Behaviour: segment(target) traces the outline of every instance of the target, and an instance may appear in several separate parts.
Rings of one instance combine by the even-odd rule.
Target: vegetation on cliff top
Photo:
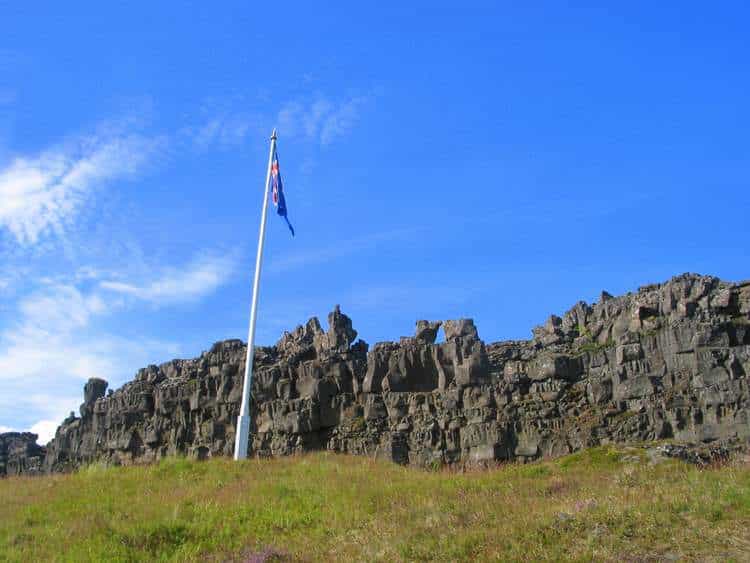
[[[92,466],[75,474],[33,478],[11,478],[0,481],[0,561],[281,560],[469,560],[646,559],[676,557],[725,560],[744,559],[750,554],[750,467],[737,463],[719,468],[702,469],[672,460],[651,465],[640,448],[596,448],[549,462],[504,466],[488,471],[458,472],[454,470],[425,471],[364,458],[320,453],[298,457],[237,463],[225,458],[201,462],[175,458],[150,466],[111,468]]]

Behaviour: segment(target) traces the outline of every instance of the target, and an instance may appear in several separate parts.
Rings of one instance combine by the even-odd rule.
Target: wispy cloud
[[[396,229],[389,231],[370,234],[350,239],[344,242],[336,242],[326,247],[316,248],[287,255],[282,258],[277,258],[268,265],[267,271],[272,274],[276,274],[294,270],[310,265],[327,263],[375,247],[379,244],[387,242],[406,238],[416,233],[418,229]]]
[[[272,116],[254,106],[254,102],[243,96],[231,96],[227,98],[212,98],[205,100],[197,112],[199,116],[178,130],[177,137],[202,151],[211,149],[232,147],[245,142],[252,137],[265,138],[273,125],[285,139],[296,137],[325,146],[348,134],[360,119],[363,109],[372,99],[372,95],[359,95],[341,98],[335,98],[319,94],[313,97],[302,97],[283,102],[277,114]]]
[[[0,172],[0,228],[8,231],[19,244],[28,246],[37,243],[41,237],[53,233],[62,236],[97,188],[116,179],[132,176],[140,170],[149,157],[164,141],[160,138],[150,138],[135,134],[98,133],[79,138],[36,155],[16,157]]]
[[[277,121],[280,131],[289,136],[300,136],[318,142],[322,145],[329,145],[335,140],[348,134],[356,124],[361,115],[362,108],[371,99],[367,96],[356,96],[342,100],[333,100],[324,96],[319,96],[311,101],[294,100],[283,105],[277,116]]]
[[[99,283],[100,287],[107,290],[159,305],[163,305],[191,301],[198,299],[213,292],[228,280],[235,270],[236,262],[234,255],[223,256],[211,255],[205,255],[197,258],[182,268],[170,267],[163,269],[156,278],[145,284],[139,284],[118,280],[104,280]]]
[[[120,380],[155,354],[177,353],[178,349],[174,344],[146,338],[135,342],[102,329],[100,321],[118,310],[118,304],[109,303],[95,290],[86,291],[71,283],[43,286],[24,297],[18,305],[18,320],[0,333],[0,384],[5,391],[0,394],[0,423],[7,427],[11,425],[36,432],[43,443],[50,437],[56,427],[70,410],[76,410],[81,401],[82,382],[91,377],[102,377],[111,381]]]
[[[203,99],[197,107],[192,110],[182,126],[177,131],[175,137],[182,143],[187,143],[188,147],[202,151],[233,148],[246,142],[253,136],[261,137],[268,134],[269,115],[257,107],[257,101],[246,94],[235,94],[212,96]]]
[[[202,124],[186,126],[180,130],[181,134],[191,140],[198,149],[206,150],[213,146],[230,147],[243,143],[249,134],[260,132],[260,119],[254,116],[240,112],[220,112],[219,114],[208,118]]]
[[[210,294],[228,279],[235,267],[234,255],[222,256],[204,252],[183,267],[164,267],[154,279],[143,285],[131,283],[123,277],[105,278],[105,273],[93,268],[80,267],[71,275],[39,280],[38,287],[22,297],[15,306],[16,321],[6,326],[0,336],[0,385],[5,391],[0,394],[0,424],[8,427],[22,425],[41,435],[40,441],[45,441],[68,412],[77,408],[81,401],[80,390],[83,382],[91,377],[101,377],[115,383],[123,380],[139,367],[158,357],[166,358],[179,353],[179,347],[173,343],[147,337],[132,341],[113,328],[118,315],[148,303],[160,306],[197,300]]]
[[[111,371],[112,367],[108,352],[110,347],[97,340],[77,342],[71,337],[87,328],[94,316],[105,314],[108,310],[103,299],[96,295],[86,295],[73,285],[57,285],[39,290],[23,298],[18,307],[19,321],[4,332],[0,338],[0,378],[4,380],[52,377],[67,374],[84,380]]]
[[[360,115],[360,110],[367,100],[365,97],[357,97],[346,101],[336,108],[323,119],[320,132],[320,140],[323,145],[328,145],[337,138],[345,136],[354,126],[358,120]]]

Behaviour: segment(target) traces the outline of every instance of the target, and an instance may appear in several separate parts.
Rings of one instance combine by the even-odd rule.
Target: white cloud
[[[354,96],[346,98],[336,99],[321,95],[291,100],[283,104],[275,117],[279,134],[286,138],[296,137],[326,145],[349,133],[359,120],[363,106],[370,100],[371,96]],[[247,141],[248,137],[255,136],[262,138],[269,133],[267,129],[269,116],[252,110],[248,111],[244,109],[250,103],[245,99],[208,99],[198,111],[200,117],[195,121],[181,128],[177,136],[201,150],[217,147],[231,147]]]
[[[182,128],[179,133],[193,143],[197,148],[205,150],[213,146],[226,147],[234,146],[244,142],[247,136],[258,131],[261,120],[257,117],[240,112],[220,111],[219,113],[208,118],[205,122],[198,126],[190,125]]]
[[[335,110],[332,103],[325,99],[319,99],[313,102],[307,111],[303,111],[301,117],[303,121],[305,131],[308,137],[312,138],[316,137],[321,126],[321,123],[330,112]]]
[[[277,116],[277,121],[280,133],[286,136],[301,136],[327,146],[337,138],[342,137],[349,133],[359,119],[362,107],[369,99],[367,96],[357,96],[344,100],[334,101],[322,96],[310,102],[304,102],[297,100],[289,102],[282,107]]]
[[[117,358],[121,358],[128,352],[127,347],[110,336],[93,333],[89,329],[93,318],[106,312],[103,302],[96,296],[85,294],[72,285],[57,285],[42,288],[26,296],[18,305],[18,321],[7,328],[0,336],[0,383],[5,391],[0,396],[0,410],[5,422],[27,430],[33,421],[46,420],[60,420],[80,403],[80,391],[83,381],[90,377],[107,377],[117,373]]]
[[[0,427],[35,431],[43,444],[67,414],[82,403],[82,385],[89,377],[101,377],[117,385],[141,367],[161,357],[165,360],[180,353],[178,345],[148,337],[128,338],[116,327],[121,314],[147,304],[164,305],[196,301],[218,289],[235,270],[236,257],[204,253],[184,264],[151,268],[136,243],[121,247],[122,256],[98,262],[96,256],[88,266],[78,263],[80,253],[65,251],[77,246],[76,229],[86,211],[97,205],[97,211],[108,212],[101,204],[101,188],[113,182],[138,175],[165,148],[167,136],[148,136],[132,133],[140,127],[134,120],[99,126],[96,131],[35,154],[18,155],[0,162],[0,237],[10,241],[0,260],[8,267],[0,275]],[[229,143],[246,136],[250,122],[234,115],[215,124],[207,123],[202,132],[206,143]],[[65,257],[39,276],[38,264],[27,259],[48,244],[60,244]],[[173,147],[180,132],[168,135]],[[12,254],[17,263],[8,263]],[[72,268],[60,271],[66,264]]]
[[[359,97],[348,100],[326,116],[321,125],[320,138],[321,144],[326,145],[330,144],[335,138],[345,136],[353,127],[359,118],[360,110],[361,106],[365,103],[366,98],[362,97]]]
[[[157,278],[143,285],[120,281],[110,280],[101,281],[99,285],[104,289],[161,305],[184,302],[193,301],[213,292],[231,276],[235,269],[235,259],[231,256],[212,256],[208,255],[196,259],[182,269],[172,267],[163,270]]]
[[[34,245],[42,236],[52,233],[63,234],[97,187],[116,179],[133,175],[141,168],[149,156],[163,141],[159,139],[151,139],[138,135],[110,135],[82,137],[62,147],[51,149],[33,157],[17,157],[4,169],[0,170],[0,229],[7,229],[20,245]]]
[[[30,427],[30,432],[37,434],[38,436],[37,442],[40,444],[45,445],[53,438],[61,421],[45,420],[41,420]]]
[[[28,429],[32,423],[38,424],[38,434],[48,435],[53,423],[57,424],[72,410],[76,411],[82,400],[82,385],[90,377],[101,377],[113,383],[124,381],[137,369],[157,358],[167,359],[180,353],[179,347],[172,343],[145,337],[134,340],[117,333],[116,326],[117,315],[147,302],[162,305],[198,300],[215,290],[228,279],[235,267],[235,257],[201,254],[182,268],[165,268],[150,282],[140,285],[121,279],[117,281],[104,281],[104,273],[94,268],[80,267],[66,277],[61,275],[45,280],[37,280],[37,287],[23,296],[14,306],[18,320],[5,325],[0,337],[0,424],[9,427]]]
[[[293,136],[299,133],[298,128],[301,126],[299,117],[304,111],[303,105],[297,101],[293,101],[285,104],[279,112],[276,121],[280,131],[283,131],[285,135]]]
[[[37,443],[41,445],[46,445],[55,436],[56,431],[63,419],[61,417],[59,421],[51,420],[41,420],[31,425],[28,429],[18,430],[4,425],[0,425],[0,434],[12,432],[29,432],[37,434]]]
[[[211,144],[220,133],[222,125],[221,120],[217,118],[218,119],[213,119],[198,129],[194,133],[194,139],[196,144],[204,148]]]
[[[86,291],[73,284],[58,284],[43,286],[24,297],[17,306],[18,321],[7,327],[0,335],[0,407],[3,425],[26,429],[33,423],[32,431],[47,436],[52,426],[58,424],[71,410],[76,411],[82,400],[82,385],[90,377],[101,377],[110,381],[120,381],[155,356],[178,352],[176,345],[146,338],[136,342],[103,329],[100,320],[118,311],[119,305],[109,304],[97,290]]]
[[[0,338],[0,380],[14,380],[25,379],[29,381],[65,376],[83,380],[113,371],[114,366],[110,356],[113,346],[110,340],[97,337],[77,339],[78,333],[87,329],[93,317],[108,312],[103,300],[97,295],[86,295],[73,285],[56,285],[42,289],[22,299],[18,306],[20,321],[5,331]]]
[[[19,309],[25,320],[26,326],[34,330],[47,330],[47,327],[53,327],[56,331],[73,329],[87,326],[92,315],[107,313],[107,307],[99,295],[84,295],[75,286],[59,285],[21,301]]]

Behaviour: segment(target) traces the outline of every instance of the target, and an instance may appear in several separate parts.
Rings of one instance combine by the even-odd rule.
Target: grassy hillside
[[[41,478],[13,478],[0,481],[0,561],[175,560],[429,560],[467,560],[648,559],[680,557],[721,560],[750,560],[750,467],[738,465],[702,470],[673,460],[650,465],[640,449],[621,450],[599,448],[550,462],[471,472],[442,471],[426,472],[368,459],[324,454],[274,460],[237,463],[222,458],[201,463],[175,458],[153,466],[110,469],[94,466],[76,474]]]

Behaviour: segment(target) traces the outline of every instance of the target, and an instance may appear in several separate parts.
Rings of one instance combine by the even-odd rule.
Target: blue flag
[[[276,208],[278,215],[284,218],[293,236],[295,235],[295,232],[287,217],[287,209],[283,189],[282,179],[280,175],[278,157],[275,147],[274,148],[271,167],[272,196],[274,205]]]

